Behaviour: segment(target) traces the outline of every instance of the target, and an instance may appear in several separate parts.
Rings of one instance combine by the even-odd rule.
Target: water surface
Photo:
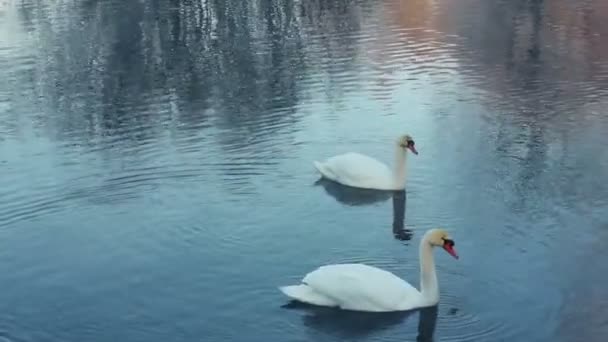
[[[608,336],[608,270],[604,256],[608,234],[608,44],[608,4],[604,1],[531,0],[243,1],[63,1],[0,0],[0,304],[0,341],[412,341],[416,340],[457,341],[605,341]],[[457,262],[439,250],[436,254],[442,297],[437,309],[374,318],[292,307],[275,287],[296,282],[307,272],[325,263],[363,262],[390,270],[418,286],[418,242],[424,231],[437,225],[450,229],[461,257]],[[408,193],[368,194],[319,183],[311,162],[342,152],[357,151],[391,164],[393,140],[404,132],[414,136],[420,155],[408,158]]]

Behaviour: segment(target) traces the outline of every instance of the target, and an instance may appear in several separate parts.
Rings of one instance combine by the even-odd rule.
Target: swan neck
[[[395,150],[394,173],[394,179],[396,188],[400,189],[405,187],[406,169],[406,151],[398,146],[397,146]]]
[[[439,291],[436,273],[436,271],[433,253],[433,248],[426,238],[423,238],[420,244],[420,291],[424,299],[432,303],[438,302],[439,298]]]

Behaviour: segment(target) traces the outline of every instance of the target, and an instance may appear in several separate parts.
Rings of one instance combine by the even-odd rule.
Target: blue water
[[[247,1],[60,1],[2,0],[0,8],[0,341],[415,341],[605,341],[608,336],[608,268],[604,249],[608,238],[608,26],[606,1],[525,0]],[[296,283],[306,273],[326,263],[362,262],[389,270],[418,286],[418,243],[425,230],[439,226],[450,229],[461,259],[436,251],[442,302],[435,308],[398,315],[364,315],[290,306],[276,286]],[[406,132],[414,137],[420,155],[409,157],[407,191],[394,194],[355,191],[319,181],[311,161],[354,150],[392,164],[394,138]]]

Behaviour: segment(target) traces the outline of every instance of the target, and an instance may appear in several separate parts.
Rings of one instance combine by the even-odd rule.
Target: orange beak
[[[443,246],[444,250],[447,252],[456,259],[459,259],[459,257],[456,252],[452,244],[450,244],[446,241]]]

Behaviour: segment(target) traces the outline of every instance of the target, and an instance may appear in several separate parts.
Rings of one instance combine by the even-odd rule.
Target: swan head
[[[418,152],[415,147],[415,143],[413,139],[410,135],[406,134],[405,134],[398,139],[398,146],[404,150],[408,149],[413,153],[418,156]]]
[[[454,240],[450,236],[446,230],[439,228],[435,229],[431,229],[425,234],[424,239],[432,246],[437,247],[441,247],[454,258],[457,259],[459,258],[454,248],[455,244]]]

